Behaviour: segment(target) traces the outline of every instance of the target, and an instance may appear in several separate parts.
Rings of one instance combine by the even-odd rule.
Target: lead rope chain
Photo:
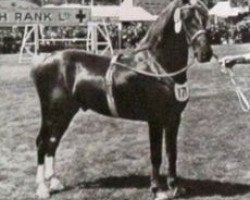
[[[235,89],[235,91],[237,95],[239,102],[239,103],[241,107],[244,112],[249,112],[250,108],[249,102],[248,100],[241,89],[240,86],[238,86],[235,79],[235,75],[233,71],[232,70],[227,68],[227,71],[230,77],[230,80]]]
[[[241,109],[245,112],[249,112],[250,108],[249,102],[247,98],[243,92],[240,87],[237,83],[235,79],[235,75],[233,71],[232,70],[232,69],[226,67],[225,64],[222,64],[221,67],[222,67],[221,72],[225,74],[228,74],[230,78],[230,80],[233,86],[238,98]],[[218,56],[214,54],[213,57],[214,55],[214,57],[217,61],[218,63]]]

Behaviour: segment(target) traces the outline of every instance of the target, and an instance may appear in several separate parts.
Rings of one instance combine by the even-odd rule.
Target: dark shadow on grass
[[[191,199],[195,197],[208,197],[218,195],[224,197],[232,197],[240,195],[243,195],[247,193],[250,193],[250,185],[237,183],[226,182],[222,182],[214,180],[200,180],[184,179],[180,179],[180,182],[183,187],[187,190],[186,196],[184,197]]]
[[[150,184],[150,177],[148,176],[130,175],[131,176],[111,177],[103,178],[99,179],[92,183],[88,183],[86,186],[88,187],[86,188],[92,188],[93,185],[95,187],[97,184],[99,188],[135,188],[140,189],[149,188]]]
[[[81,182],[74,185],[69,186],[65,186],[65,188],[61,191],[56,191],[51,193],[54,194],[68,191],[76,189],[101,189],[101,188],[108,189],[113,189],[118,188],[116,189],[123,188],[131,188],[144,189],[149,188],[150,181],[150,177],[149,176],[145,176],[129,175],[130,176],[111,177],[101,178],[96,180],[92,182]]]
[[[250,192],[250,185],[235,183],[226,182],[222,182],[214,180],[197,180],[180,178],[179,183],[188,191],[184,198],[204,197],[208,197],[217,195],[225,197],[232,197],[245,194]],[[150,176],[131,175],[129,176],[111,177],[101,178],[92,182],[82,182],[72,186],[66,186],[64,190],[59,192],[74,190],[74,189],[80,189],[100,189],[102,188],[107,189],[134,188],[141,189],[145,189],[149,188],[150,182]]]

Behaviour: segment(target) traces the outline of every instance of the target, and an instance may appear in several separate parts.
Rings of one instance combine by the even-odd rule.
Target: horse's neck
[[[182,68],[186,66],[188,61],[188,44],[187,46],[185,35],[181,34],[169,34],[169,35],[166,33],[161,42],[156,45],[154,50],[156,58],[159,62],[164,67],[166,71],[171,71],[169,72],[177,71]]]
[[[141,51],[135,55],[134,59],[133,59],[136,64],[135,67],[136,65],[137,70],[140,70],[149,72],[155,74],[160,74],[162,75],[169,72],[177,72],[176,66],[173,66],[171,62],[171,65],[173,68],[175,70],[171,71],[167,68],[165,67],[169,65],[165,65],[158,63],[158,62],[154,55],[151,54],[150,51]],[[178,75],[172,77],[171,79],[175,81],[177,83],[181,84],[185,82],[186,82],[187,78],[185,70],[184,72],[182,72]],[[183,64],[181,65],[185,67]]]
[[[152,38],[145,37],[140,43],[138,48],[141,49],[148,46],[149,49],[152,55],[155,59],[162,67],[166,72],[175,72],[183,68],[187,65],[188,59],[188,47],[184,33],[177,34],[173,32],[167,32],[167,30],[165,34],[164,32],[164,37],[160,38],[160,41],[156,36],[152,41]],[[143,56],[146,53],[142,53]]]
[[[166,71],[170,72],[177,71],[181,68],[185,67],[187,65],[188,57],[188,46],[185,34],[182,30],[179,34],[175,33],[173,20],[169,20],[168,23],[163,26],[161,24],[161,20],[155,23],[157,24],[153,24],[145,36],[141,41],[139,45],[138,49],[148,48],[154,56],[159,63],[163,66]],[[156,29],[161,26],[162,28]]]
[[[148,48],[151,53],[155,59],[161,66],[166,72],[176,72],[180,70],[186,66],[188,62],[188,46],[185,34],[182,30],[178,35],[174,29],[173,11],[177,7],[178,1],[173,1],[173,3],[170,3],[168,7],[164,10],[155,23],[150,27],[148,32],[139,44],[138,49]]]

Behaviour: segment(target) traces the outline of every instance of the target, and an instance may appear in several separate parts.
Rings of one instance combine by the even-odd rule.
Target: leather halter
[[[183,25],[185,32],[186,35],[189,36],[189,44],[191,47],[200,35],[204,35],[206,34],[206,30],[203,28],[202,28],[195,32],[195,33],[192,37],[189,33],[187,27],[185,23],[183,23]]]
[[[200,35],[205,34],[206,34],[206,31],[203,29],[199,30],[192,36],[192,37],[190,41],[191,46],[192,45]]]
[[[183,25],[185,33],[188,37],[188,42],[191,47],[195,41],[196,41],[199,36],[204,34],[205,36],[206,32],[206,31],[203,26],[202,28],[195,32],[196,33],[192,36],[189,32],[188,29],[185,23],[183,21]],[[195,5],[191,5],[180,7],[181,10],[182,8],[187,7],[194,8],[195,15],[200,24],[203,24],[202,21],[201,15],[206,15],[204,13],[205,12],[203,8],[200,8],[196,3]],[[203,12],[203,14],[201,13]]]

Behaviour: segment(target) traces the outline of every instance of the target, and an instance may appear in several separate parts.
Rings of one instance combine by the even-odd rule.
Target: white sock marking
[[[45,159],[45,177],[47,180],[51,178],[54,174],[54,157],[52,156],[46,156]]]
[[[37,169],[36,182],[36,183],[41,184],[39,183],[44,183],[44,165],[38,165]]]

